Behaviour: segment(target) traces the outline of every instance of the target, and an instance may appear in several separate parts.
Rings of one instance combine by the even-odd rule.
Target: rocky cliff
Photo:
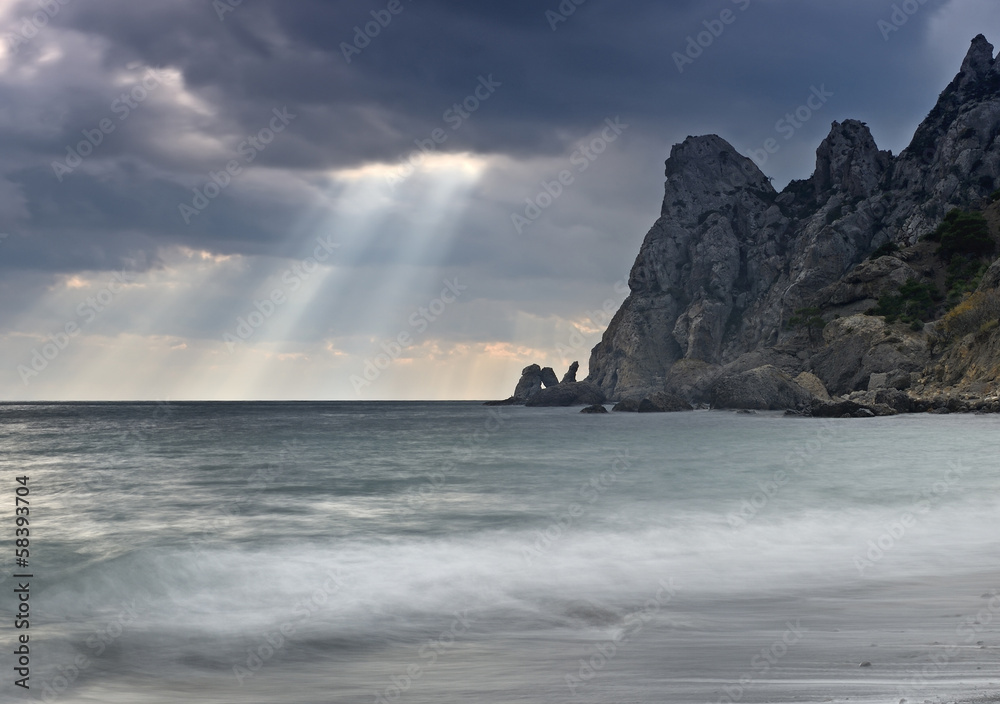
[[[986,319],[972,337],[942,336],[939,323],[970,298],[996,289],[1000,274],[996,266],[983,276],[989,248],[961,254],[964,270],[943,245],[929,243],[951,211],[985,210],[1000,181],[1000,66],[987,39],[976,37],[960,70],[916,132],[911,144],[898,156],[879,150],[865,123],[852,120],[836,123],[818,149],[814,174],[777,192],[757,166],[717,135],[690,137],[673,148],[666,164],[665,194],[660,216],[646,236],[629,276],[630,294],[591,353],[588,381],[614,401],[668,391],[700,403],[723,397],[733,406],[748,379],[764,380],[803,406],[794,377],[807,372],[835,396],[867,391],[874,375],[906,377],[906,389],[923,388],[946,394],[962,385],[995,394],[998,342]],[[882,305],[920,291],[934,299],[920,318],[878,314]],[[964,272],[969,281],[964,291],[953,280]],[[815,398],[821,389],[813,388],[806,398]]]

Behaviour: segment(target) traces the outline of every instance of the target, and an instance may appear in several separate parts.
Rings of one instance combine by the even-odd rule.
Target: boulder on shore
[[[711,390],[712,406],[716,408],[766,410],[797,410],[810,406],[815,399],[812,393],[793,381],[788,375],[772,365],[765,365],[744,372],[724,375],[715,381]]]
[[[830,401],[831,397],[821,379],[815,375],[809,372],[803,372],[794,378],[794,382],[812,394],[821,401]]]

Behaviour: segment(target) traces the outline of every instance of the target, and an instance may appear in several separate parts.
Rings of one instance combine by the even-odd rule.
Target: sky
[[[865,120],[880,147],[898,154],[956,72],[976,33],[1000,44],[1000,4],[993,0],[660,0],[479,0],[0,0],[0,400],[489,399],[509,396],[523,367],[536,362],[561,374],[577,359],[585,376],[589,353],[627,293],[627,276],[645,234],[659,215],[666,156],[687,135],[716,133],[756,161],[778,188],[813,171],[816,148],[835,120]]]

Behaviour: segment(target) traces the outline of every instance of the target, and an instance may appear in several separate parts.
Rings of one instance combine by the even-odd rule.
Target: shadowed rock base
[[[614,406],[612,410],[618,412],[637,412],[641,413],[690,411],[694,409],[684,398],[665,392],[657,392],[648,397],[624,399]]]

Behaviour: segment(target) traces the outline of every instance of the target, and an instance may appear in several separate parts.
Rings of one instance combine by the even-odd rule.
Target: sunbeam
[[[245,341],[251,349],[232,355],[232,362],[222,375],[225,387],[239,385],[254,392],[270,374],[275,355],[294,353],[317,334],[334,340],[350,332],[337,327],[341,306],[351,299],[352,313],[367,322],[367,339],[395,333],[391,326],[399,320],[398,312],[416,292],[434,281],[434,264],[448,249],[459,227],[465,195],[475,184],[484,168],[484,162],[464,154],[461,158],[431,160],[401,186],[390,188],[385,177],[387,167],[373,166],[330,174],[326,191],[292,229],[290,250],[298,254],[297,260],[276,260],[254,290],[253,304],[263,301],[270,314],[257,316],[260,326],[242,330],[250,333]],[[391,267],[394,275],[375,280],[366,273],[373,258]],[[360,301],[346,295],[351,291],[365,291]],[[277,291],[281,303],[266,302]],[[318,251],[324,261],[316,261]]]

